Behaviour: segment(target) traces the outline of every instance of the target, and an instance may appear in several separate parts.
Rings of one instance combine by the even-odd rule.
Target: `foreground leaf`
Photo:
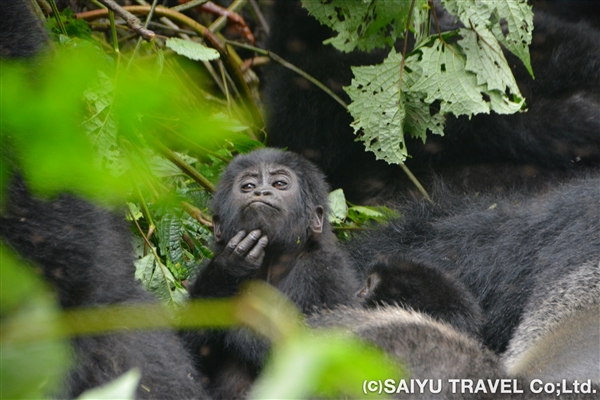
[[[250,394],[250,398],[256,399],[273,398],[310,398],[310,396],[349,396],[350,398],[363,397],[362,387],[365,380],[380,380],[403,377],[404,373],[401,368],[391,363],[381,350],[367,345],[356,338],[342,332],[330,330],[326,331],[306,332],[297,335],[276,348]]]
[[[140,369],[134,368],[113,381],[99,387],[86,391],[78,397],[78,400],[99,400],[108,399],[133,400],[137,397],[135,395],[141,376]]]

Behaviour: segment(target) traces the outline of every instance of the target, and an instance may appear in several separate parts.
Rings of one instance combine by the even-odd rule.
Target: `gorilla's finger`
[[[235,248],[234,253],[239,256],[245,256],[248,252],[261,237],[261,231],[258,229],[250,232]]]
[[[246,235],[245,231],[241,230],[243,231],[238,232],[228,243],[225,249],[222,254],[226,255],[231,254]]]
[[[257,243],[252,249],[247,256],[246,259],[249,263],[255,266],[260,266],[264,259],[265,253],[264,249],[268,243],[268,236],[262,236]]]

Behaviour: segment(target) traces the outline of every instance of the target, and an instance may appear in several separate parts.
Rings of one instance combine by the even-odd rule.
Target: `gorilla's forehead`
[[[236,180],[240,180],[249,177],[260,177],[268,175],[270,176],[279,175],[283,175],[287,176],[291,178],[297,179],[297,174],[293,170],[293,169],[285,165],[279,163],[261,162],[254,165],[249,166],[244,169],[237,174]]]

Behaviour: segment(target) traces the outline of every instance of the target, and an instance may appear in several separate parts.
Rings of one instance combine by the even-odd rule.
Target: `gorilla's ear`
[[[318,239],[323,231],[324,213],[324,208],[319,205],[314,208],[311,216],[310,227],[313,233],[313,237]]]
[[[213,215],[213,232],[215,239],[215,240],[218,244],[222,239],[222,230],[220,222],[220,218],[216,215]]]

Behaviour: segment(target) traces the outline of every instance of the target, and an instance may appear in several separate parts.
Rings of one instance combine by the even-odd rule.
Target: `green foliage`
[[[354,119],[352,125],[357,136],[378,159],[397,164],[403,163],[408,156],[405,141],[406,134],[426,141],[426,133],[443,134],[445,115],[451,113],[457,116],[493,112],[504,114],[519,112],[525,103],[502,51],[500,43],[520,58],[532,74],[528,50],[533,27],[531,7],[523,0],[509,0],[501,2],[459,1],[442,1],[448,12],[460,18],[465,28],[439,34],[429,34],[430,18],[426,1],[415,1],[413,13],[409,15],[410,1],[371,0],[367,1],[328,1],[310,0],[302,4],[322,23],[336,30],[339,36],[326,40],[341,51],[364,50],[393,45],[408,27],[416,39],[416,46],[403,56],[392,47],[388,56],[381,65],[353,67],[354,79],[345,89],[352,101],[348,108]],[[502,25],[506,21],[507,30],[503,32]]]
[[[499,46],[488,33],[487,37],[478,36],[476,32],[460,28],[459,33],[464,39],[458,41],[458,45],[449,45],[439,38],[434,39],[431,46],[422,46],[407,61],[407,68],[415,68],[418,77],[410,88],[410,92],[426,94],[425,102],[429,104],[440,100],[440,114],[451,113],[455,115],[469,115],[483,113],[489,113],[491,109],[497,113],[506,114],[516,112],[525,104]],[[468,58],[461,56],[460,51],[469,54]],[[490,40],[495,46],[487,45],[486,39]],[[486,101],[485,93],[490,100]],[[511,96],[507,95],[510,90]]]
[[[329,200],[331,209],[331,213],[328,217],[329,221],[338,232],[339,239],[349,239],[351,230],[359,229],[370,222],[382,223],[392,218],[398,217],[398,213],[384,206],[360,206],[347,203],[344,193],[342,189],[336,189],[329,194]]]
[[[277,342],[282,355],[275,358],[285,368],[298,361],[315,372],[302,378],[305,389],[279,391],[287,394],[349,392],[344,385],[347,377],[379,376],[392,371],[381,353],[364,347],[354,339],[328,333],[309,335],[304,328],[290,329],[301,323],[298,310],[282,297],[257,289],[267,300],[259,310],[272,310],[262,318],[259,311],[243,312],[252,306],[244,296],[235,300],[187,301],[186,281],[211,254],[209,243],[212,239],[211,220],[208,210],[212,189],[233,155],[260,146],[263,126],[248,113],[250,105],[223,65],[223,54],[214,62],[211,82],[201,66],[190,68],[170,52],[165,52],[160,40],[138,46],[130,30],[120,25],[115,43],[104,37],[107,22],[95,23],[93,33],[87,23],[66,9],[60,17],[69,36],[61,35],[53,18],[48,19],[56,51],[32,61],[33,70],[23,64],[3,61],[0,70],[2,84],[0,133],[3,144],[0,175],[3,194],[12,171],[19,169],[36,195],[51,196],[67,191],[101,204],[128,205],[126,214],[135,235],[136,278],[162,301],[177,318],[156,318],[166,312],[161,305],[113,305],[100,308],[59,311],[56,302],[27,266],[21,265],[2,249],[1,287],[2,345],[0,372],[1,398],[42,398],[53,394],[69,365],[67,337],[125,330],[162,328],[229,327],[242,322]],[[368,221],[387,217],[385,209],[347,206],[342,192],[336,193],[336,226],[352,229]],[[139,376],[133,371],[112,384],[84,394],[82,398],[131,398]],[[215,51],[169,37],[166,47],[191,59],[214,60]],[[364,11],[367,20],[390,10],[386,5]],[[304,345],[316,348],[303,356],[296,350]],[[384,21],[370,29],[381,34]],[[231,54],[230,64],[236,65],[235,54]]]
[[[135,395],[141,376],[141,372],[137,368],[129,371],[113,381],[102,386],[85,392],[79,396],[77,400],[99,400],[108,399],[135,400]]]
[[[356,338],[350,336],[346,333],[330,330],[317,332],[300,332],[292,336],[282,344],[276,348],[264,371],[250,394],[251,399],[272,399],[309,398],[314,395],[328,397],[339,395],[355,398],[363,396],[362,387],[364,380],[381,380],[405,376],[405,372],[398,366],[390,362],[381,350],[367,345]]]
[[[392,50],[383,64],[376,66],[352,67],[355,76],[350,87],[345,88],[352,101],[348,109],[355,119],[352,125],[359,139],[365,143],[366,149],[373,152],[378,159],[382,159],[391,163],[402,163],[408,156],[404,137],[405,133],[425,141],[427,130],[437,134],[443,134],[444,118],[438,113],[430,115],[429,105],[420,98],[420,93],[414,93],[408,92],[408,85],[415,81],[416,77],[405,70],[402,83],[404,91],[400,92],[400,65],[403,56]]]
[[[219,53],[215,50],[207,47],[201,43],[193,42],[177,38],[169,38],[166,42],[166,46],[181,55],[197,61],[201,60],[206,61],[213,60],[219,58]]]
[[[475,0],[455,1],[442,0],[443,6],[452,14],[458,16],[466,27],[471,27],[478,32],[484,30],[491,31],[496,39],[510,51],[521,59],[528,71],[533,77],[528,47],[531,42],[533,27],[533,18],[532,7],[524,0],[485,2]],[[501,23],[503,19],[506,23],[506,33]],[[488,41],[487,45],[491,45],[493,41]]]
[[[92,40],[92,32],[89,26],[85,21],[75,18],[72,10],[68,8],[65,8],[60,15],[60,18],[66,30],[68,36],[88,40]],[[50,17],[47,22],[47,26],[53,35],[59,35],[62,33],[59,28],[55,17]]]
[[[331,209],[330,215],[328,216],[329,222],[336,224],[342,223],[345,219],[347,215],[348,211],[344,194],[342,189],[336,189],[329,194],[329,201]]]
[[[23,264],[5,246],[0,246],[0,315],[1,319],[0,386],[0,398],[6,399],[29,398],[41,398],[53,394],[70,364],[68,345],[65,340],[56,339],[56,334],[59,330],[59,325],[54,317],[58,315],[58,305],[51,292],[29,266]],[[38,338],[38,340],[27,341],[28,337]]]
[[[323,43],[331,44],[338,49],[347,52],[356,49],[368,51],[393,45],[397,39],[403,37],[410,5],[407,0],[392,0],[378,1],[374,0],[360,1],[336,0],[324,2],[319,0],[304,0],[303,5],[312,15],[324,24],[334,29],[339,33],[336,37],[327,40]],[[427,0],[419,0],[418,3],[427,4]]]

